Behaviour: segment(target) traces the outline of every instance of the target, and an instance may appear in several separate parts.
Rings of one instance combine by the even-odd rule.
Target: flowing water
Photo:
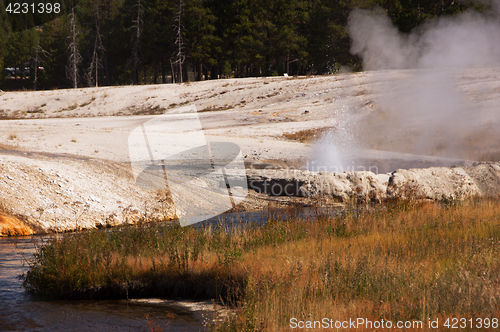
[[[204,331],[199,312],[196,316],[191,312],[176,305],[162,304],[152,304],[148,301],[142,302],[122,300],[96,301],[44,301],[38,300],[25,293],[17,276],[27,270],[26,264],[23,264],[25,258],[29,258],[34,251],[36,241],[40,245],[42,238],[33,239],[25,237],[23,238],[0,238],[0,331],[125,331],[149,331],[147,315],[150,323],[162,327],[166,331]]]
[[[151,331],[151,324],[162,327],[166,331],[206,331],[202,323],[203,316],[206,312],[206,302],[198,305],[181,306],[179,301],[169,301],[154,299],[135,300],[75,301],[45,301],[39,300],[25,293],[18,276],[29,269],[24,262],[30,258],[36,247],[42,244],[44,239],[40,237],[21,237],[17,238],[0,238],[0,331],[110,331]],[[244,228],[252,225],[262,225],[271,219],[286,219],[290,217],[314,218],[324,214],[337,215],[341,210],[332,209],[301,208],[297,210],[281,210],[262,212],[229,213],[198,224],[200,226],[211,224],[217,227],[222,227],[230,229]],[[150,323],[148,327],[148,318]]]

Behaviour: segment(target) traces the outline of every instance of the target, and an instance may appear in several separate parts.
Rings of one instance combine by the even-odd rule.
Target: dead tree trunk
[[[68,49],[70,53],[69,62],[66,68],[66,73],[67,77],[71,80],[73,88],[78,88],[78,82],[79,76],[78,71],[78,67],[81,62],[82,58],[79,52],[77,38],[78,34],[74,9],[74,5],[72,3],[71,15],[70,13],[71,35],[71,41]]]
[[[185,60],[184,47],[184,42],[182,34],[183,30],[182,21],[182,11],[184,3],[184,0],[179,0],[179,9],[176,15],[174,22],[174,31],[176,36],[175,43],[176,47],[175,60],[173,63],[178,70],[178,82],[181,83],[183,82],[183,64]]]
[[[45,58],[50,55],[49,52],[46,51],[41,47],[40,42],[40,37],[38,36],[37,40],[37,44],[34,51],[35,53],[33,57],[31,59],[33,63],[34,78],[33,83],[33,88],[35,92],[37,90],[38,76],[38,69],[41,63],[43,63]]]
[[[101,24],[99,8],[99,1],[97,0],[95,4],[94,14],[96,34],[93,53],[92,59],[89,67],[86,74],[87,80],[89,86],[93,85],[95,78],[95,87],[98,87],[99,75],[99,68],[103,68],[103,56],[105,49],[103,46],[100,31]]]
[[[133,37],[132,57],[134,76],[134,84],[138,84],[139,78],[138,80],[139,74],[140,57],[141,45],[142,34],[143,16],[143,7],[141,3],[141,0],[137,0],[137,4],[135,5],[137,8],[137,19],[132,21],[136,24],[132,27],[135,28],[135,34]]]

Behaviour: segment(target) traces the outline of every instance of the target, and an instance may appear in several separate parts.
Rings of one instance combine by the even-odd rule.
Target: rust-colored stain
[[[34,234],[34,231],[22,221],[17,218],[8,215],[0,211],[0,236],[24,236]]]

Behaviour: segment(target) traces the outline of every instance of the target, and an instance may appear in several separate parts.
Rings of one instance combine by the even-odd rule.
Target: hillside
[[[314,77],[276,77],[217,80],[178,84],[110,87],[28,92],[0,92],[0,128],[1,206],[5,217],[13,217],[30,232],[65,231],[89,227],[115,225],[151,217],[173,218],[176,212],[162,191],[139,188],[135,184],[129,163],[128,136],[133,129],[157,115],[174,113],[181,105],[195,105],[207,140],[237,143],[251,175],[261,179],[267,171],[258,169],[270,168],[287,172],[285,177],[295,176],[288,169],[309,169],[299,176],[315,176],[315,171],[372,171],[358,174],[381,182],[374,187],[386,188],[392,173],[397,169],[459,166],[472,167],[480,162],[495,162],[500,161],[499,137],[500,69],[485,68],[460,72],[391,71],[368,72]],[[315,199],[273,196],[252,192],[238,208],[246,210],[267,206],[269,199],[284,202]],[[343,200],[350,198],[359,181],[349,180],[345,184]],[[500,184],[500,174],[492,170],[487,188]],[[14,234],[12,223],[4,221],[0,234]],[[453,183],[449,189],[452,194],[456,191]],[[475,194],[486,194],[479,189]],[[489,169],[497,170],[494,163]]]

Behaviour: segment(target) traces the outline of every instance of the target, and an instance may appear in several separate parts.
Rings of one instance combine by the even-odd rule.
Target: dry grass
[[[373,215],[348,216],[343,220],[311,223],[305,230],[309,233],[304,239],[258,248],[245,257],[246,270],[250,271],[248,285],[237,316],[229,323],[218,325],[217,330],[250,330],[262,328],[272,331],[288,329],[290,318],[294,317],[300,320],[319,320],[325,317],[341,320],[359,317],[367,317],[373,320],[419,320],[426,321],[428,317],[471,317],[475,316],[492,317],[497,314],[500,301],[500,224],[500,206],[498,202],[483,203],[452,207],[426,203],[404,208],[404,212],[398,208],[377,213]],[[285,230],[286,226],[274,225]]]
[[[302,130],[290,133],[283,133],[283,137],[287,139],[297,141],[303,143],[310,143],[314,142],[318,140],[332,130],[336,129],[332,127],[325,127],[323,128],[310,129]]]
[[[13,145],[5,144],[0,143],[0,150],[17,151],[24,151],[25,149],[17,145]]]
[[[26,113],[31,114],[44,113],[44,110],[40,108],[35,108],[31,110],[26,111],[28,112]]]
[[[164,114],[167,109],[158,105],[154,106],[150,105],[146,105],[139,108],[135,106],[130,108],[128,111],[133,115],[155,115]]]
[[[79,105],[79,107],[83,108],[84,107],[88,106],[89,105],[94,101],[95,101],[96,98],[92,96],[93,97],[89,100]]]
[[[67,107],[60,110],[59,111],[59,112],[72,111],[78,108],[79,107],[76,101],[74,103],[68,106]]]
[[[217,106],[214,105],[210,106],[207,107],[197,112],[200,112],[198,113],[207,112],[211,112],[222,111],[232,109],[234,108],[234,106],[226,104],[225,105]]]
[[[34,233],[34,231],[22,221],[14,217],[4,213],[0,211],[0,236],[26,236],[30,235]]]
[[[395,202],[367,209],[348,209],[332,217],[318,213],[315,218],[276,218],[263,226],[235,230],[152,225],[126,228],[108,233],[97,231],[65,236],[63,240],[54,242],[40,251],[24,279],[24,286],[35,294],[59,298],[147,296],[152,293],[156,296],[202,297],[215,298],[235,307],[236,314],[225,321],[214,321],[211,329],[225,331],[290,331],[290,319],[294,317],[300,320],[319,320],[325,317],[337,320],[361,317],[377,320],[423,320],[450,317],[498,317],[500,304],[500,200],[484,200],[442,205],[430,202]]]

